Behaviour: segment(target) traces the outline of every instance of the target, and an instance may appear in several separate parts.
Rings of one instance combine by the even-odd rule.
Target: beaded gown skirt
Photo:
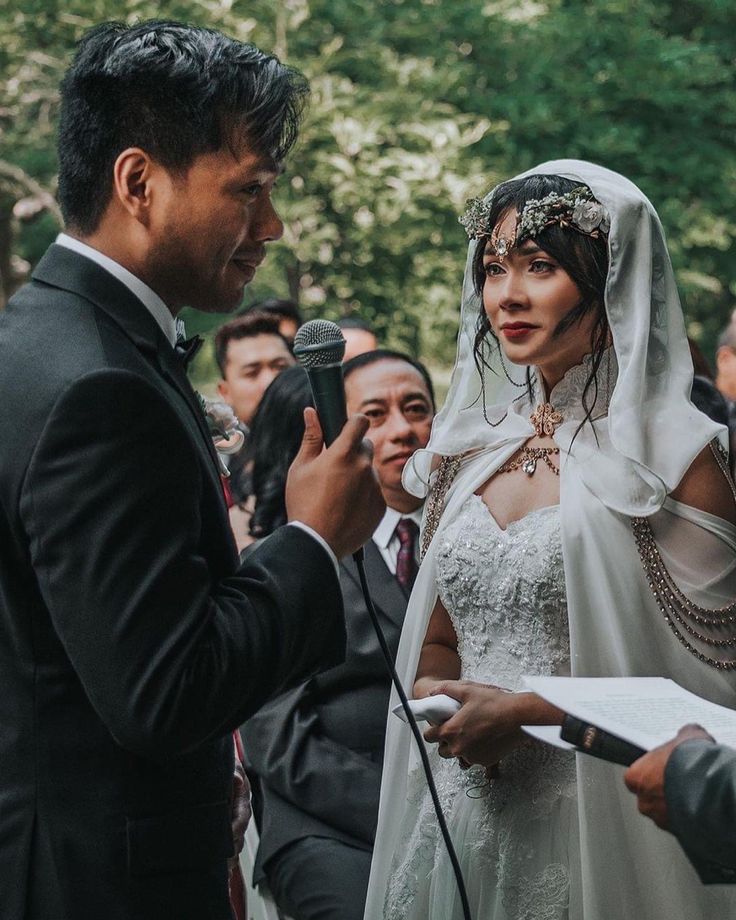
[[[468,889],[472,916],[481,920],[576,920],[581,914],[580,853],[574,755],[532,741],[501,761],[499,777],[488,782],[479,767],[463,772],[457,763],[431,755],[437,786]],[[570,653],[558,505],[540,509],[501,530],[480,497],[472,494],[458,516],[438,536],[438,591],[456,630],[463,677],[518,690],[524,674],[569,675]],[[463,920],[454,879],[421,770],[409,776],[407,803],[385,903],[384,920]]]

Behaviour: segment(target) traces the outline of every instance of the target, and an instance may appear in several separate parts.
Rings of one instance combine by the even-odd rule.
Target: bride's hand
[[[435,694],[435,688],[446,685],[447,681],[429,677],[423,677],[416,680],[413,686],[413,699],[422,699]]]
[[[564,714],[531,693],[510,693],[495,687],[470,681],[444,681],[433,687],[430,694],[445,693],[461,702],[462,706],[458,713],[441,725],[431,727],[423,736],[428,742],[437,743],[440,756],[447,758],[459,758],[468,763],[491,767],[529,739],[521,730],[522,724],[559,724]]]

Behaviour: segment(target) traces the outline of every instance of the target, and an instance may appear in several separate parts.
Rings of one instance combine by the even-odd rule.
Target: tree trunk
[[[300,296],[301,267],[298,261],[288,262],[286,269],[286,276],[289,293],[289,298],[298,305]]]

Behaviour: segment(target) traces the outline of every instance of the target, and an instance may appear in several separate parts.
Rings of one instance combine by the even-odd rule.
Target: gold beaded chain
[[[542,461],[555,475],[559,477],[559,468],[551,460],[551,456],[559,456],[560,452],[559,447],[541,447],[524,444],[513,458],[508,460],[498,468],[497,473],[508,473],[520,468],[530,477],[536,472],[538,461]],[[562,414],[549,403],[545,402],[538,405],[529,418],[538,437],[552,437],[556,429],[564,420]]]
[[[514,458],[507,461],[498,468],[497,473],[503,473],[510,472],[519,468],[530,477],[535,473],[538,461],[541,460],[559,478],[559,467],[552,462],[551,457],[555,455],[559,455],[560,451],[558,447],[531,447],[524,445]]]
[[[443,456],[438,467],[435,480],[432,486],[427,502],[427,508],[422,531],[420,558],[424,557],[439,524],[444,508],[444,500],[460,467],[463,455]]]
[[[726,649],[736,646],[736,601],[719,608],[707,608],[697,605],[680,590],[665,565],[656,543],[648,518],[636,517],[632,519],[632,527],[637,547],[650,589],[665,620],[674,634],[687,650],[700,660],[719,670],[736,670],[736,658],[715,658],[698,649],[689,641],[688,636],[712,649]],[[728,467],[727,456],[718,441],[714,441],[709,445],[721,471],[725,477],[736,502],[736,487]],[[721,638],[701,632],[696,626],[709,628],[713,631],[730,629],[730,635]]]

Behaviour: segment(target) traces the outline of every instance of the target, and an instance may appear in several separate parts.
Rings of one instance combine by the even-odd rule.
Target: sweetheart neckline
[[[543,506],[531,510],[520,518],[508,522],[506,528],[501,527],[494,515],[481,496],[474,492],[470,496],[478,499],[486,513],[497,530],[501,533],[506,534],[515,525],[522,523],[532,516],[555,509],[559,511],[560,503]]]

